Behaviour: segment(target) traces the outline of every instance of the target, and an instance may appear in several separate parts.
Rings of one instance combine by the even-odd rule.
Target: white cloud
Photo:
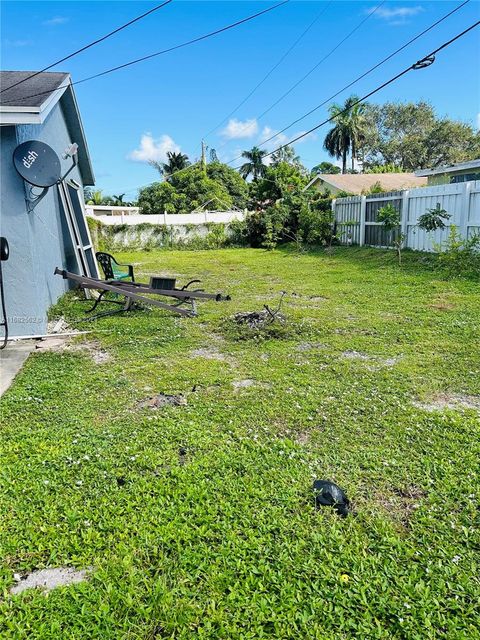
[[[69,18],[64,16],[56,16],[52,18],[44,21],[43,21],[42,25],[49,26],[57,26],[63,24],[64,24],[69,21]]]
[[[370,9],[366,12],[372,14],[376,17],[384,20],[391,25],[398,25],[405,24],[409,18],[412,18],[425,10],[422,6],[416,5],[418,6],[399,6],[390,8],[386,7],[381,7],[377,9],[373,8]]]
[[[26,40],[28,39],[23,40],[19,39],[20,40],[7,40],[9,39],[5,40],[5,45],[9,47],[16,47],[14,48],[21,47],[32,46],[34,41],[30,40]]]
[[[152,160],[162,162],[166,161],[166,156],[167,152],[180,152],[180,146],[176,144],[172,138],[165,134],[156,139],[155,140],[151,134],[147,133],[142,135],[140,142],[139,148],[134,150],[127,155],[128,159],[139,162],[148,162]]]
[[[235,119],[230,119],[226,127],[221,132],[222,136],[228,139],[252,138],[258,131],[258,124],[255,118],[243,121],[238,120],[234,118]]]

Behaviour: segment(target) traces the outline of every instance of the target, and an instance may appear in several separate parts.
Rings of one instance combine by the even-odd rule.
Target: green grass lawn
[[[2,401],[0,441],[0,635],[1,639],[261,639],[479,639],[479,412],[473,407],[480,399],[480,288],[474,281],[444,280],[425,257],[406,252],[402,269],[396,265],[394,253],[354,248],[298,255],[289,251],[234,250],[122,254],[120,262],[134,262],[138,276],[175,273],[181,281],[200,276],[206,289],[231,293],[232,302],[199,304],[199,317],[186,320],[161,311],[140,311],[78,326],[94,333],[76,339],[73,349],[33,354]],[[47,596],[34,589],[12,597],[13,574],[49,566],[93,567],[89,581],[51,591]],[[262,339],[234,330],[228,318],[237,311],[261,309],[265,302],[275,307],[282,290],[288,291],[283,308],[289,323]],[[315,510],[311,487],[314,478],[332,479],[346,490],[356,513],[342,520],[331,509]],[[188,404],[153,409],[140,404],[157,393],[184,394]],[[71,320],[82,317],[86,304],[71,293],[53,311]],[[97,364],[92,357],[95,349],[106,354]]]

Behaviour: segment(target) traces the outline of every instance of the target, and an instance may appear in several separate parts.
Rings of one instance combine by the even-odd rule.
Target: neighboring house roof
[[[79,168],[85,185],[95,185],[94,175],[84,130],[72,85],[70,75],[64,72],[43,72],[8,91],[9,87],[36,72],[30,71],[0,71],[0,78],[0,125],[42,124],[57,103],[61,103],[66,122],[72,141],[79,145],[78,158]]]
[[[448,166],[444,166],[428,169],[423,169],[415,171],[415,176],[430,176],[434,175],[454,173],[460,171],[480,168],[480,159],[470,161],[466,162],[458,163]]]
[[[419,177],[412,173],[385,173],[383,174],[317,174],[308,184],[306,189],[320,181],[326,189],[330,186],[348,193],[359,194],[363,191],[367,191],[378,182],[384,190],[391,191],[399,190],[412,187],[420,187],[427,184],[427,178]]]

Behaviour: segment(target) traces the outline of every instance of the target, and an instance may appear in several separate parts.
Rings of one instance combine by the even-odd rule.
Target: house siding
[[[10,258],[3,265],[4,289],[10,336],[44,334],[47,329],[47,311],[69,287],[68,282],[53,274],[55,267],[64,268],[71,267],[74,255],[61,207],[57,186],[51,187],[47,194],[31,213],[27,212],[25,200],[25,183],[15,170],[12,159],[13,151],[18,144],[30,139],[40,140],[50,145],[61,158],[64,149],[72,143],[60,102],[58,102],[42,125],[28,125],[4,126],[0,128],[0,175],[1,183],[0,196],[0,233],[7,238],[10,248]],[[68,175],[83,187],[80,171],[76,168]],[[62,169],[66,171],[71,163],[62,160]],[[37,195],[42,190],[34,188]]]
[[[453,171],[449,173],[435,174],[431,176],[428,176],[428,186],[433,186],[446,184],[450,184],[456,182],[455,178],[462,176],[480,176],[480,169],[466,169],[457,171]],[[477,180],[480,179],[476,177],[474,178],[468,178]]]

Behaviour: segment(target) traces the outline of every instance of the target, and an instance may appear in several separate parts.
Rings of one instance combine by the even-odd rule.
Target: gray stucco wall
[[[73,251],[61,210],[57,187],[51,187],[47,195],[36,207],[32,213],[26,213],[24,182],[13,168],[12,155],[16,145],[30,139],[37,139],[46,142],[61,156],[65,148],[73,142],[70,137],[60,103],[58,103],[42,125],[0,126],[0,235],[5,236],[10,244],[10,256],[8,261],[3,263],[4,284],[10,336],[43,334],[47,330],[47,310],[68,288],[68,281],[53,275],[55,267],[66,268],[72,265]],[[83,186],[80,172],[76,169],[68,176]],[[62,160],[63,168],[67,169],[71,164]],[[33,189],[38,194],[41,189]]]

